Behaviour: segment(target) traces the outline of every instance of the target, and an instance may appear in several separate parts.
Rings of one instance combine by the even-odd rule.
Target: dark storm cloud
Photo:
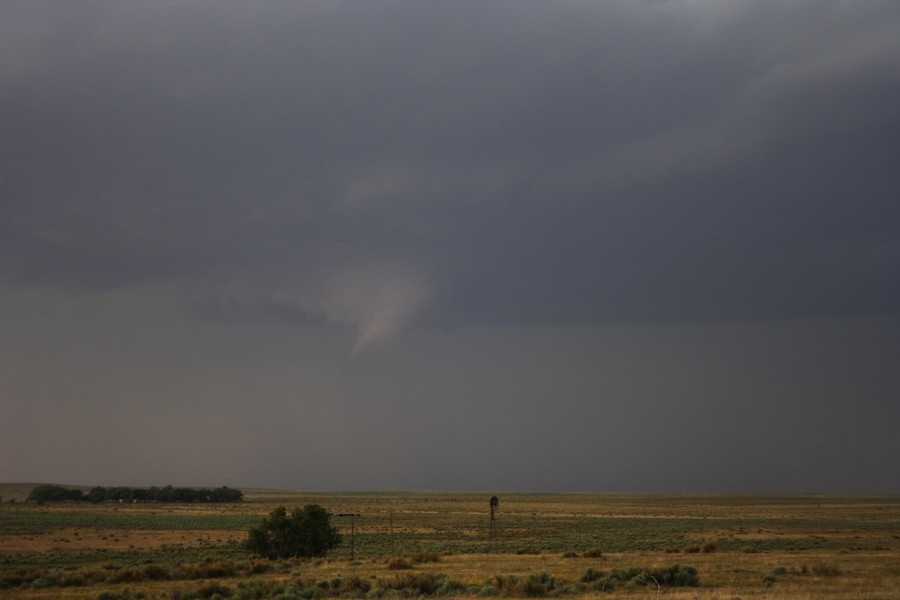
[[[306,3],[5,3],[0,9],[0,276],[9,283],[103,289],[155,282],[171,283],[207,310],[325,320],[359,329],[357,349],[420,316],[442,323],[578,323],[766,318],[891,313],[900,309],[900,173],[895,166],[900,155],[900,6],[895,2],[675,2]]]

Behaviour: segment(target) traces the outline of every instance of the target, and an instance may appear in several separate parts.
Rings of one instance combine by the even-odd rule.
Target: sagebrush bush
[[[501,592],[510,594],[515,591],[519,579],[514,575],[496,575],[493,580],[494,586]]]
[[[440,586],[446,576],[429,573],[408,573],[397,576],[388,583],[388,588],[396,590],[413,590],[416,594],[423,595],[433,595]]]
[[[436,591],[436,596],[460,596],[468,594],[469,588],[461,582],[447,578],[448,579],[444,579]]]
[[[196,590],[195,593],[198,598],[207,599],[215,597],[227,598],[232,596],[232,589],[226,586],[221,585],[219,582],[212,582],[201,587]]]
[[[580,578],[579,581],[583,583],[591,583],[595,581],[605,577],[607,575],[601,571],[597,571],[589,567]]]
[[[140,569],[141,575],[144,580],[156,580],[154,581],[166,580],[170,578],[171,574],[168,569],[161,565],[153,563],[143,565]]]
[[[516,594],[531,597],[539,597],[546,596],[548,593],[556,588],[556,581],[553,576],[541,570],[540,572],[530,575],[526,578],[519,581],[515,589]]]
[[[668,568],[655,569],[649,574],[656,579],[659,584],[674,587],[696,587],[700,585],[699,575],[697,569],[693,567],[680,565],[676,564]]]

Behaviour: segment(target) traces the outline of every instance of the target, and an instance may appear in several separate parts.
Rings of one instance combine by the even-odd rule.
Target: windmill
[[[495,512],[499,505],[499,498],[495,495],[490,498],[490,519],[489,542],[489,553],[492,553],[493,549],[493,543],[495,535]]]

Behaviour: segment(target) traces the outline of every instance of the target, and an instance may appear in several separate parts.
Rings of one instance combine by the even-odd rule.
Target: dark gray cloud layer
[[[326,270],[371,270],[373,262],[405,272],[441,319],[461,323],[507,319],[515,323],[770,317],[891,312],[900,307],[898,169],[900,68],[897,6],[890,2],[816,3],[570,3],[554,8],[543,3],[417,6],[411,3],[222,5],[179,5],[15,3],[4,7],[3,124],[3,203],[4,275],[13,281],[112,286],[167,279],[208,279],[289,296],[305,293]],[[244,282],[243,272],[263,269],[270,282]]]
[[[269,2],[258,5],[239,2],[6,2],[0,5],[0,281],[10,290],[37,289],[53,296],[162,290],[195,311],[234,324],[257,320],[300,328],[329,323],[357,358],[396,332],[456,328],[596,327],[828,319],[895,318],[900,309],[900,4],[892,0],[752,2],[622,0],[609,2]]]

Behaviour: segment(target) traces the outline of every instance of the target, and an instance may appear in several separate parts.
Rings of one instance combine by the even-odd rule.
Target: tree
[[[322,556],[340,543],[340,537],[335,527],[331,526],[330,516],[325,509],[316,504],[308,504],[303,509],[295,508],[289,516],[284,506],[278,507],[257,527],[250,530],[246,545],[250,552],[271,558],[299,556],[304,557]]]
[[[38,503],[51,502],[82,501],[84,496],[80,489],[66,488],[59,485],[46,484],[33,488],[27,499],[28,502],[34,502]]]

